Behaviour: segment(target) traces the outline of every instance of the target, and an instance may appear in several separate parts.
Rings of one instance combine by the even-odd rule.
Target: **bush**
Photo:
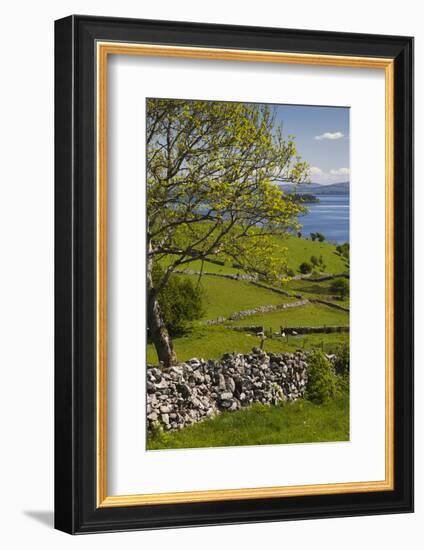
[[[178,334],[186,330],[188,322],[198,319],[204,314],[203,299],[203,292],[201,288],[194,285],[191,279],[177,275],[171,275],[168,283],[164,289],[158,294],[158,300],[163,320],[168,330],[172,334]],[[160,265],[156,264],[153,270],[153,281],[156,286],[164,275],[164,270]]]
[[[350,355],[349,344],[345,344],[347,345],[341,346],[336,356],[336,361],[335,359],[334,365],[335,371],[337,375],[345,376],[349,376],[350,364]]]
[[[349,293],[349,282],[344,278],[338,278],[340,279],[335,279],[331,284],[330,288],[331,292],[332,292],[340,296],[341,299],[344,299]]]
[[[324,262],[322,255],[318,258],[314,255],[313,254],[310,258],[310,262],[314,268],[316,268],[317,271],[321,271],[321,272],[325,271],[326,267],[326,265]]]
[[[350,249],[349,243],[347,242],[340,245],[339,244],[336,248],[337,252],[348,261],[349,261]]]
[[[325,356],[322,351],[316,350],[310,354],[308,362],[308,380],[306,390],[306,396],[309,401],[319,404],[324,403],[334,397],[336,389],[336,379],[333,367],[332,365]]]
[[[312,265],[311,264],[307,262],[303,262],[302,264],[301,262],[299,269],[302,274],[306,274],[311,273],[312,269]]]

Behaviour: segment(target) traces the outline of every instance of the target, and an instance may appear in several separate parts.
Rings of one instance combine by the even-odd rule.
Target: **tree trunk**
[[[172,342],[166,327],[162,319],[160,311],[160,307],[157,299],[156,292],[153,285],[152,274],[152,262],[148,261],[147,270],[147,320],[150,337],[155,347],[159,361],[167,368],[176,362],[176,355],[173,349]]]

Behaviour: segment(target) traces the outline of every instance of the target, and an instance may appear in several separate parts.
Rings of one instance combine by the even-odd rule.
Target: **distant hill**
[[[292,193],[301,194],[305,193],[315,195],[349,195],[349,182],[341,182],[338,183],[326,185],[315,183],[305,184],[301,184],[295,185],[287,183],[283,183],[279,184],[280,188],[286,193]]]

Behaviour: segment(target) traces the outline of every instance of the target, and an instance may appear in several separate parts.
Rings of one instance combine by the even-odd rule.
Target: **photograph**
[[[350,275],[350,151],[349,106],[276,104],[192,99],[146,98],[146,321],[147,331],[146,416],[147,450],[334,442],[350,441],[349,382],[350,378],[349,315]]]
[[[168,13],[158,19],[69,14],[55,20],[54,275],[54,528],[72,534],[147,530],[271,522],[353,517],[410,513],[414,510],[413,132],[414,38],[381,26],[381,11],[364,21],[362,12],[338,29],[321,7],[302,12],[301,23],[271,10],[264,27],[256,5],[253,26],[226,9],[220,23],[195,22],[195,12],[184,22],[179,3],[177,21]],[[28,231],[22,231],[24,245],[16,248],[14,258],[24,258],[28,273]],[[328,539],[326,530],[310,537],[311,544]],[[19,205],[32,211],[35,207],[19,193]],[[22,74],[28,79],[32,66],[19,63]],[[33,194],[41,191],[33,178],[27,178]],[[40,204],[52,204],[40,195]]]

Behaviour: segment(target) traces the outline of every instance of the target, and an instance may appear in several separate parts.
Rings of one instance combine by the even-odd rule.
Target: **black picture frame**
[[[55,528],[72,534],[145,529],[396,513],[413,511],[413,39],[408,37],[235,26],[83,16],[74,15],[55,22],[55,518]],[[98,40],[274,51],[351,56],[392,58],[395,64],[394,97],[394,305],[395,319],[394,352],[394,490],[372,492],[192,503],[98,508],[96,502],[96,165],[95,45]]]

